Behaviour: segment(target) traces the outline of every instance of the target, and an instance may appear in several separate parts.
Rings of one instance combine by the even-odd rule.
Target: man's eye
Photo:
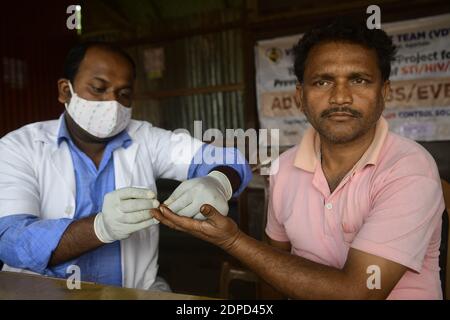
[[[331,84],[330,83],[330,82],[323,80],[319,80],[314,83],[316,85],[314,86],[321,87],[325,87]]]
[[[101,93],[105,92],[105,89],[104,88],[94,87],[96,86],[91,86],[92,90],[96,93]]]
[[[127,99],[131,98],[131,92],[127,91],[122,91],[121,93],[120,91],[120,96]]]
[[[356,84],[367,84],[368,82],[368,80],[360,78],[355,78],[357,79],[353,79],[352,82]]]

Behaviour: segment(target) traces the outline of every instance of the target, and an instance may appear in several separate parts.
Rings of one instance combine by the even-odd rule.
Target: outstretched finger
[[[197,221],[191,218],[187,217],[180,216],[172,212],[168,207],[161,205],[160,208],[159,208],[163,216],[166,220],[171,222],[174,225],[180,228],[185,230],[194,231],[194,232],[200,230],[200,227],[201,221]]]
[[[120,196],[118,197],[122,200],[131,199],[155,199],[156,196],[154,192],[148,189],[143,188],[129,187],[125,187],[127,188],[117,189],[115,192]]]
[[[164,216],[159,209],[151,209],[150,212],[155,219],[157,220],[161,223],[172,229],[185,232],[183,231],[186,231],[179,227]]]

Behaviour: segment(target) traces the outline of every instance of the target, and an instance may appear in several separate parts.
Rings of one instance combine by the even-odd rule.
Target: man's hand
[[[128,238],[132,233],[148,227],[153,224],[158,223],[158,221],[153,219],[149,210],[159,206],[159,202],[157,201],[153,192],[147,189],[130,187],[113,191],[105,195],[103,205],[102,211],[95,217],[94,226],[95,233],[99,240],[106,244],[114,241]]]
[[[175,214],[167,207],[163,205],[159,207],[159,209],[150,210],[154,217],[162,223],[171,228],[188,233],[196,237],[209,242],[220,247],[225,250],[231,249],[239,237],[241,232],[235,222],[231,218],[225,217],[218,212],[215,208],[205,203],[200,209],[201,214],[207,219],[204,221],[197,221],[190,218],[179,216]]]
[[[151,210],[154,217],[167,226],[180,231],[186,232],[220,247],[240,261],[282,294],[291,298],[302,299],[386,299],[405,272],[407,268],[392,261],[354,249],[350,248],[347,260],[343,268],[339,268],[321,264],[290,253],[283,250],[279,250],[248,236],[240,231],[232,219],[223,216],[212,207],[204,204],[201,209],[202,214],[206,217],[207,221],[198,221],[174,214],[166,206],[160,206],[159,210]],[[368,277],[367,270],[368,266],[378,266],[381,272],[381,289],[373,290],[367,286]]]
[[[198,220],[204,220],[205,218],[200,212],[200,207],[204,204],[209,204],[217,209],[222,215],[226,216],[228,213],[228,205],[227,201],[231,198],[233,191],[229,180],[224,174],[218,171],[212,171],[207,176],[184,181],[172,194],[164,203],[173,212],[181,216],[192,217]]]

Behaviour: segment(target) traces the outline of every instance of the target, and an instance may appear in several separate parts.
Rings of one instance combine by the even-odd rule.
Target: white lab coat
[[[61,119],[30,124],[8,134],[0,140],[0,217],[17,214],[32,214],[44,219],[73,218],[75,211],[76,188],[73,164],[69,148],[64,140],[58,148],[57,139]],[[127,148],[119,148],[113,154],[114,160],[116,189],[131,186],[148,187],[156,193],[155,179],[160,178],[176,179],[181,181],[186,179],[190,162],[203,143],[185,133],[176,133],[154,127],[148,122],[132,120],[126,130],[134,142]],[[121,243],[122,283],[124,287],[132,288],[147,289],[154,283],[158,268],[158,255],[159,225],[154,225],[149,228],[135,233]],[[4,265],[3,270],[14,271],[25,271]]]

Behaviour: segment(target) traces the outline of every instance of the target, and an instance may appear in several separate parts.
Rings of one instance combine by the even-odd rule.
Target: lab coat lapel
[[[67,144],[64,140],[59,147],[54,148],[51,156],[51,160],[53,165],[60,176],[69,189],[75,200],[75,177],[73,164],[71,155]]]
[[[140,145],[134,141],[128,148],[120,148],[113,152],[116,189],[132,186],[133,169],[135,165],[137,152]],[[138,259],[135,258],[139,256],[139,239],[131,235],[130,237],[121,241],[121,255],[122,277],[122,286],[130,288],[136,287],[135,278],[136,276],[134,271],[137,270]]]
[[[74,199],[76,191],[74,167],[69,147],[66,141],[62,141],[58,147],[57,136],[61,123],[64,119],[64,115],[63,113],[57,121],[50,121],[44,124],[43,128],[36,133],[35,140],[44,142],[50,150],[50,160],[59,175],[69,189]]]
[[[131,186],[134,167],[135,165],[137,152],[139,148],[139,144],[133,141],[133,143],[127,148],[120,148],[113,152],[114,161],[115,175],[116,183],[116,189]]]

